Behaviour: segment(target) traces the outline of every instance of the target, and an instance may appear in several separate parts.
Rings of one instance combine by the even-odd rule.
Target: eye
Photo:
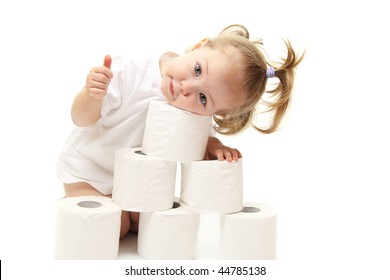
[[[202,93],[199,94],[201,103],[205,106],[207,102],[207,97]]]
[[[194,68],[194,70],[196,77],[199,77],[201,75],[202,71],[202,69],[200,65],[198,64],[196,64]]]

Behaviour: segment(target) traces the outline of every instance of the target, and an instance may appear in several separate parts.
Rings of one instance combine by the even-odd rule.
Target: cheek
[[[165,75],[170,76],[172,76],[172,74],[178,71],[177,66],[175,65],[177,65],[176,61],[173,61],[169,62],[165,69]]]
[[[169,103],[174,106],[183,110],[184,110],[196,113],[196,111],[193,105],[189,100],[185,98],[181,98],[181,96],[177,96],[179,97],[174,100],[168,100]]]
[[[184,110],[188,110],[190,107],[188,103],[184,100],[180,98],[180,96],[175,99],[171,98],[173,99],[168,100],[168,102],[172,105],[176,107]]]
[[[171,102],[172,100],[172,96],[169,91],[169,80],[167,79],[163,79],[161,85],[161,91],[163,95],[168,102]]]
[[[180,97],[176,99],[168,101],[171,105],[183,110],[191,112],[197,114],[201,115],[205,115],[210,116],[210,114],[201,108],[196,104],[195,104],[192,102],[187,98],[182,98]]]

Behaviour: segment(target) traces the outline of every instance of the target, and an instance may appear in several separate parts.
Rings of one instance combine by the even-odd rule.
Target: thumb
[[[106,55],[104,59],[104,61],[103,66],[108,67],[106,68],[111,69],[111,67],[112,59],[110,55]]]

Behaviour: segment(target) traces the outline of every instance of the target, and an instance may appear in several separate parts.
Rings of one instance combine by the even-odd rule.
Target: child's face
[[[212,49],[208,47],[200,47],[184,55],[172,59],[161,71],[163,79],[161,87],[163,93],[168,102],[173,106],[202,115],[211,115],[215,113],[222,112],[242,105],[245,100],[245,95],[241,93],[240,86],[238,79],[239,72],[237,69],[238,57],[238,51],[231,47],[223,52],[218,49]]]

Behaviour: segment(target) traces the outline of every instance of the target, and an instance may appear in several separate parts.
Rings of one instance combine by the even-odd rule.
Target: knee
[[[101,193],[94,188],[88,183],[84,182],[76,182],[78,183],[65,184],[67,183],[62,184],[64,185],[65,197],[72,197],[89,195],[96,196],[105,196],[105,195]]]

